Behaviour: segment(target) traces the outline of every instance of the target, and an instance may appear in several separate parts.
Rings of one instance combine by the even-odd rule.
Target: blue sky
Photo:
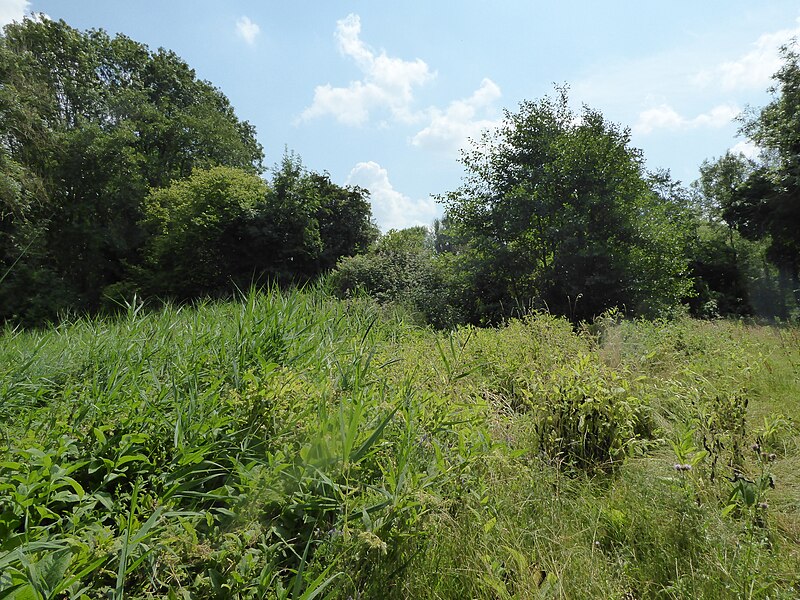
[[[371,191],[374,217],[383,230],[430,223],[442,210],[430,196],[457,188],[464,170],[458,162],[459,149],[501,117],[503,108],[515,109],[520,101],[552,93],[554,84],[569,84],[574,105],[586,104],[632,130],[633,145],[643,150],[649,168],[666,168],[686,184],[696,178],[699,164],[732,148],[753,152],[737,134],[735,116],[748,106],[759,107],[769,100],[770,75],[780,66],[776,48],[800,33],[800,7],[795,0],[760,2],[732,0],[637,2],[625,0],[544,2],[531,0],[487,2],[483,0],[382,2],[378,0],[213,1],[209,0],[0,0],[0,22],[4,23],[35,10],[81,29],[99,28],[122,33],[147,45],[172,49],[230,98],[239,116],[255,125],[269,165],[277,163],[286,147],[300,155],[308,168],[328,172],[336,183],[366,186]]]

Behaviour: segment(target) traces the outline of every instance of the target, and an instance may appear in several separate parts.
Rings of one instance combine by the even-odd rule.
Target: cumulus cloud
[[[27,0],[0,0],[0,26],[3,26],[12,22],[13,21],[20,21],[23,19],[24,15],[28,13],[30,8],[30,2]]]
[[[361,40],[361,24],[359,15],[351,14],[337,22],[336,37],[338,47],[342,55],[353,60],[362,74],[362,79],[350,82],[347,87],[338,87],[328,84],[315,87],[313,103],[300,114],[303,120],[329,115],[348,125],[361,125],[368,121],[373,112],[379,110],[388,110],[395,119],[406,122],[412,122],[419,117],[412,109],[415,88],[433,79],[436,75],[422,59],[410,61],[388,56],[385,51],[377,53]]]
[[[468,98],[454,101],[444,110],[434,107],[427,109],[429,124],[410,139],[412,145],[449,152],[463,148],[470,139],[477,139],[483,130],[495,128],[500,121],[489,119],[487,114],[502,94],[500,88],[490,79],[484,77],[479,88]]]
[[[658,129],[667,129],[675,131],[699,128],[703,127],[716,128],[722,127],[730,123],[741,111],[737,106],[729,104],[718,105],[707,112],[690,119],[683,116],[676,111],[668,104],[661,105],[648,109],[640,113],[637,121],[632,129],[635,134],[648,134]]]
[[[751,50],[734,60],[724,62],[712,69],[698,72],[693,79],[695,83],[703,86],[712,85],[719,85],[726,91],[745,89],[762,89],[769,85],[772,75],[779,70],[782,64],[778,49],[800,35],[800,18],[796,27],[781,30],[761,35],[751,46]]]
[[[651,133],[653,130],[665,128],[670,129],[679,129],[683,124],[685,119],[666,103],[643,111],[639,116],[637,122],[633,128],[633,132],[644,134]]]
[[[247,44],[252,45],[254,44],[256,39],[260,32],[260,26],[245,15],[237,20],[236,25],[236,29],[237,35],[243,39]]]
[[[761,148],[751,141],[749,140],[744,140],[739,142],[729,149],[732,154],[741,154],[750,159],[753,160],[757,158],[761,152]]]
[[[368,189],[370,193],[373,215],[382,231],[387,231],[391,229],[399,229],[419,225],[429,225],[438,214],[437,205],[432,198],[413,200],[394,188],[389,180],[388,171],[379,164],[373,161],[358,163],[351,171],[347,180],[347,185],[355,185]]]

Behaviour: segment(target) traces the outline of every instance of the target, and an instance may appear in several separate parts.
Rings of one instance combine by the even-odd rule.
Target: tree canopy
[[[795,304],[800,303],[800,55],[795,44],[781,48],[784,64],[774,76],[775,84],[771,89],[775,98],[755,115],[745,121],[742,131],[764,150],[764,160],[739,188],[733,202],[726,213],[726,218],[751,237],[769,235],[769,257],[780,270],[784,287],[791,286]]]
[[[749,242],[764,248],[764,257],[777,272],[777,289],[769,291],[761,301],[760,313],[776,315],[783,318],[790,317],[792,308],[800,305],[800,56],[795,43],[782,48],[783,65],[774,76],[775,83],[771,90],[774,99],[761,109],[751,111],[743,117],[741,132],[760,148],[760,155],[754,159],[728,153],[715,161],[705,161],[697,187],[710,210],[711,216],[725,223],[730,232],[729,247],[736,261],[741,262],[742,249],[747,247],[740,241],[734,246],[734,232]]]
[[[137,292],[182,299],[229,292],[231,287],[269,279],[283,282],[306,280],[334,266],[339,258],[365,249],[377,235],[366,189],[335,185],[327,174],[308,171],[297,156],[289,154],[275,167],[271,184],[261,178],[263,153],[251,124],[238,118],[226,96],[209,82],[199,80],[192,69],[172,51],[151,49],[122,35],[111,37],[102,30],[79,31],[60,21],[37,18],[6,26],[0,39],[0,319],[36,323],[65,311],[97,310],[105,302]]]
[[[144,201],[146,241],[144,263],[118,291],[124,294],[134,287],[147,295],[181,299],[229,293],[233,286],[243,289],[255,284],[269,282],[282,284],[308,281],[333,267],[341,257],[353,255],[366,249],[376,236],[366,190],[359,188],[337,186],[326,175],[308,171],[297,156],[287,153],[274,171],[271,183],[240,169],[219,166],[208,169],[196,169],[189,177],[175,181],[167,187],[153,189]]]
[[[762,149],[756,161],[731,153],[702,165],[692,195],[666,172],[647,173],[641,151],[631,146],[629,131],[591,108],[571,109],[566,87],[539,100],[523,102],[461,156],[465,171],[461,187],[441,197],[446,213],[433,227],[395,231],[380,239],[371,215],[368,190],[335,184],[327,173],[310,171],[289,151],[264,178],[263,151],[250,124],[238,118],[226,96],[170,50],[154,50],[123,35],[110,36],[103,30],[82,31],[40,16],[4,27],[0,42],[0,322],[42,323],[66,311],[94,311],[135,293],[186,300],[269,281],[285,284],[308,281],[334,268],[333,288],[345,295],[361,288],[380,300],[410,304],[428,323],[444,327],[463,322],[490,324],[532,309],[545,309],[577,321],[592,318],[615,306],[632,315],[658,316],[685,302],[696,316],[751,315],[790,317],[800,301],[800,58],[794,45],[783,48],[784,65],[776,74],[772,102],[742,119],[742,131]]]
[[[468,243],[465,258],[475,274],[473,284],[481,305],[472,307],[475,318],[492,321],[515,310],[539,307],[577,319],[589,318],[615,305],[637,314],[654,314],[681,301],[690,288],[681,225],[682,207],[659,194],[648,180],[640,151],[631,147],[628,131],[605,120],[601,113],[586,106],[579,114],[570,109],[566,89],[560,87],[555,96],[522,103],[516,113],[507,111],[499,129],[484,135],[462,159],[467,172],[462,186],[445,197],[446,215]]]
[[[4,278],[0,300],[0,319],[22,314],[35,320],[59,310],[97,308],[107,287],[123,279],[129,266],[137,264],[144,234],[138,224],[142,217],[142,202],[150,188],[163,186],[189,175],[194,169],[226,164],[253,173],[261,173],[263,153],[250,124],[237,118],[227,98],[209,83],[198,79],[192,69],[174,53],[163,49],[155,51],[120,34],[112,38],[102,30],[79,31],[62,22],[39,18],[6,25],[0,38],[0,277]]]

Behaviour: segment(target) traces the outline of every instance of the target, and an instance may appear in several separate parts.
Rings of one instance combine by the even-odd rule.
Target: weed
[[[615,314],[576,332],[568,321],[536,313],[494,329],[459,328],[439,333],[418,327],[401,311],[386,311],[363,297],[336,301],[318,289],[287,292],[251,290],[235,302],[211,302],[151,311],[134,301],[115,319],[83,319],[42,331],[3,330],[0,352],[0,597],[17,598],[359,598],[718,597],[794,597],[800,568],[800,522],[797,518],[798,382],[795,369],[800,360],[797,333],[723,322],[623,321]]]

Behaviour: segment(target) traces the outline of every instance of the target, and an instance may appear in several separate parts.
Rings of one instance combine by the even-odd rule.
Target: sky
[[[378,0],[0,0],[0,25],[35,11],[80,29],[102,28],[112,34],[122,33],[152,48],[170,48],[230,99],[239,117],[254,124],[269,167],[276,165],[287,149],[299,155],[308,169],[328,172],[335,183],[369,188],[374,218],[382,230],[429,224],[443,212],[434,196],[456,189],[465,173],[458,156],[485,129],[498,126],[505,108],[514,112],[522,100],[535,100],[554,93],[554,85],[568,84],[573,107],[589,106],[631,130],[632,145],[643,150],[648,169],[667,169],[685,185],[697,178],[699,165],[732,149],[750,154],[757,150],[738,134],[737,115],[767,104],[772,75],[780,66],[778,47],[800,34],[800,7],[796,0],[744,1],[736,0],[608,1],[464,0],[386,2]]]

